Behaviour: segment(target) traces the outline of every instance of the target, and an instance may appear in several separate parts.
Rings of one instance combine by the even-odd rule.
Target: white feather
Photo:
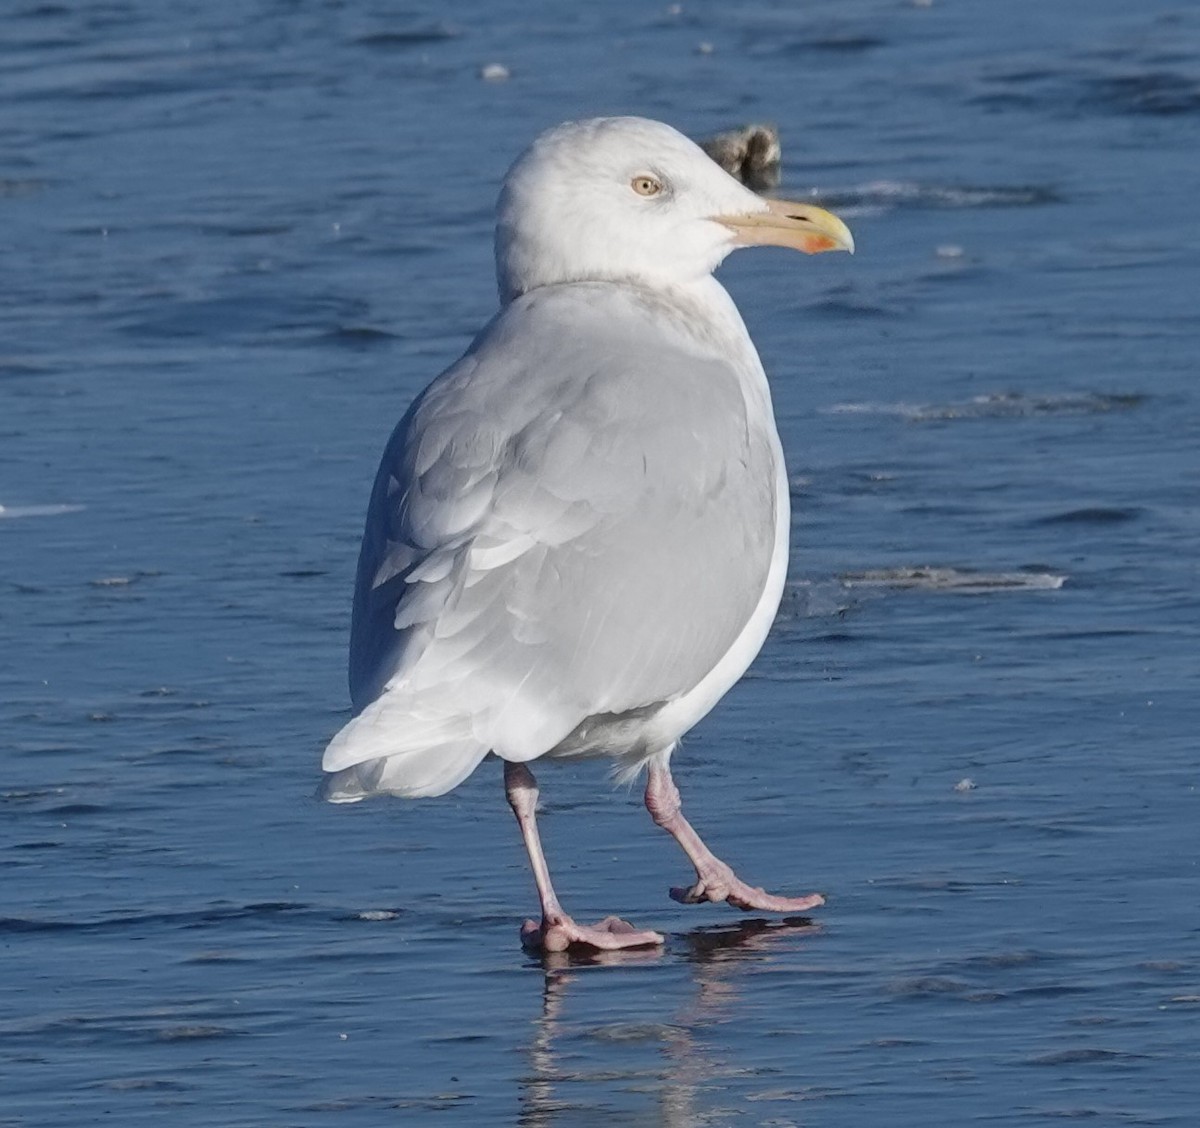
[[[729,232],[709,217],[766,207],[681,135],[656,123],[610,118],[546,134],[509,172],[499,209],[497,256],[504,307],[461,360],[434,381],[397,427],[383,459],[367,518],[355,599],[350,681],[357,715],[332,739],[324,759],[329,798],[347,802],[377,791],[409,796],[438,795],[464,780],[489,751],[509,760],[604,753],[632,766],[668,748],[717,702],[758,652],[777,607],[787,566],[787,481],[765,376],[738,312],[710,272],[730,249]],[[664,180],[670,196],[649,205],[629,192],[629,178],[648,170]]]

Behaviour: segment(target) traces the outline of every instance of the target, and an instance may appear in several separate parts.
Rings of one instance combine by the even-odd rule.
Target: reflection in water
[[[561,1091],[574,1082],[626,1080],[630,1091],[657,1093],[659,1116],[646,1121],[667,1128],[688,1128],[700,1122],[696,1097],[729,1072],[731,1067],[712,1057],[703,1038],[703,1029],[734,1018],[740,995],[740,982],[749,964],[767,962],[783,942],[820,931],[808,917],[779,920],[746,919],[731,926],[705,927],[674,937],[668,951],[681,956],[692,977],[696,990],[677,1004],[673,1017],[657,1023],[608,1025],[588,1033],[611,1043],[630,1043],[636,1060],[624,1069],[587,1070],[570,1065],[579,1056],[564,1047],[581,1033],[564,1016],[571,984],[592,968],[615,965],[631,967],[659,962],[665,957],[662,949],[547,954],[541,958],[545,974],[541,1015],[536,1019],[528,1051],[530,1070],[521,1080],[519,1128],[548,1128],[579,1122],[580,1100]],[[648,1064],[643,1051],[647,1042],[656,1042],[663,1060],[657,1069]]]

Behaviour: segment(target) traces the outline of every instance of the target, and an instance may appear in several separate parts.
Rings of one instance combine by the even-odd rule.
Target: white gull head
[[[810,252],[854,248],[850,233],[837,217],[812,205],[761,198],[734,179],[688,138],[661,122],[624,116],[569,122],[543,133],[509,170],[500,195],[496,236],[497,271],[502,303],[542,286],[581,281],[627,282],[655,287],[685,285],[708,276],[734,248],[754,244],[776,244]]]

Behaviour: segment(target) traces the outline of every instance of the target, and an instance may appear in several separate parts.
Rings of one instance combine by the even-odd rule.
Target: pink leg
[[[524,764],[506,762],[504,772],[506,795],[520,826],[541,902],[542,914],[541,924],[527,919],[521,931],[524,946],[551,952],[561,952],[573,944],[585,945],[596,949],[609,950],[663,944],[665,939],[654,931],[639,931],[615,916],[608,917],[591,927],[578,925],[562,908],[553,889],[536,824],[535,812],[538,793],[535,777]]]
[[[824,899],[819,893],[797,898],[779,897],[743,883],[730,867],[711,852],[682,814],[680,797],[665,757],[660,761],[653,761],[650,766],[644,802],[655,822],[674,836],[696,868],[698,881],[690,888],[672,888],[670,897],[682,903],[718,902],[723,900],[740,909],[784,913],[799,913],[824,904]]]

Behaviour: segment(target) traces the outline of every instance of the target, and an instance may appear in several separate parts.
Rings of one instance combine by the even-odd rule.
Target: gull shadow
[[[822,930],[811,918],[798,916],[779,920],[748,918],[728,924],[704,926],[671,935],[665,948],[549,953],[539,957],[544,974],[541,1012],[534,1020],[527,1050],[528,1070],[519,1080],[520,1110],[515,1121],[518,1128],[563,1128],[581,1123],[580,1116],[587,1108],[599,1112],[594,1105],[579,1100],[580,1086],[599,1081],[628,1083],[647,1096],[656,1109],[636,1121],[668,1128],[690,1128],[704,1120],[698,1097],[716,1087],[731,1068],[706,1042],[706,1031],[737,1017],[743,977],[757,964],[768,963],[789,944],[820,934]],[[670,968],[672,955],[690,972],[692,990],[681,995],[658,1022],[622,1024],[626,1032],[620,1036],[645,1047],[636,1068],[589,1070],[579,1061],[578,1039],[600,1032],[570,1014],[572,988],[594,968]]]
[[[741,959],[767,953],[785,937],[818,935],[823,929],[811,917],[795,916],[776,920],[761,918],[747,918],[730,924],[698,927],[678,937],[686,947],[685,958],[695,964],[732,959]]]
[[[549,952],[532,955],[531,962],[550,974],[577,968],[627,966],[641,966],[658,963],[671,954],[679,954],[687,963],[697,964],[715,960],[744,958],[764,953],[784,937],[819,934],[823,929],[814,919],[806,916],[793,916],[780,919],[748,918],[726,924],[701,926],[682,933],[671,934],[666,947],[649,947],[602,951],[573,946],[562,952]]]

